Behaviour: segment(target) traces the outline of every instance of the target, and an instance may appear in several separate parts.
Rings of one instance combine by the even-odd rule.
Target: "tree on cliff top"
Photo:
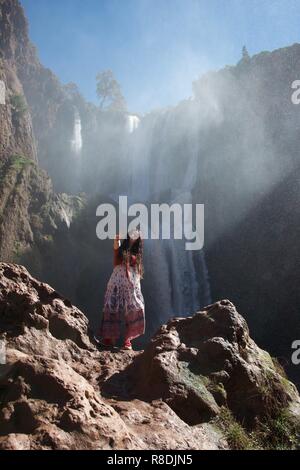
[[[248,62],[250,59],[250,57],[246,46],[244,45],[242,49],[242,61],[244,62]]]
[[[124,96],[122,94],[120,85],[114,76],[112,70],[106,70],[97,74],[96,81],[97,79],[97,95],[100,101],[100,110],[109,110],[126,111],[126,104]]]

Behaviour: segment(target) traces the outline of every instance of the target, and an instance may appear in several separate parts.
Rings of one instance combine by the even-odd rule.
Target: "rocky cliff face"
[[[21,57],[25,54],[24,60],[27,55],[28,47],[27,26],[25,18],[17,1],[13,1],[1,0],[0,5],[0,78],[5,84],[5,104],[0,105],[0,133],[1,137],[0,148],[0,154],[1,162],[8,159],[15,154],[21,154],[33,160],[36,160],[36,147],[33,132],[32,122],[19,73],[19,62]]]
[[[67,231],[73,219],[80,211],[84,204],[84,200],[79,197],[63,194],[57,195],[53,190],[51,181],[45,172],[39,168],[35,162],[21,155],[12,155],[0,168],[0,256],[2,260],[12,261],[30,256],[31,263],[40,273],[42,268],[41,263],[48,245],[52,243],[54,235],[59,231]]]
[[[2,260],[17,260],[34,247],[36,256],[39,250],[45,250],[57,229],[67,229],[73,217],[82,207],[82,202],[79,198],[55,194],[52,188],[52,182],[43,170],[37,165],[37,143],[41,139],[37,126],[38,121],[46,131],[51,123],[50,112],[51,103],[58,102],[59,90],[58,81],[50,71],[46,71],[38,61],[35,50],[28,39],[28,28],[24,13],[18,1],[14,0],[0,0],[0,79],[5,83],[5,104],[0,104],[0,256]],[[46,107],[45,88],[49,82],[56,85],[56,102],[50,94]],[[36,114],[36,109],[31,102],[33,94],[37,97],[42,95],[45,102],[40,102],[40,111],[44,118]],[[30,93],[33,82],[41,88]],[[40,262],[37,255],[35,265]]]
[[[81,97],[77,89],[71,86],[63,86],[52,72],[40,63],[36,50],[29,39],[27,21],[22,8],[18,0],[1,0],[0,5],[0,79],[6,84],[6,106],[0,106],[1,156],[9,157],[14,154],[20,154],[30,158],[37,159],[37,152],[40,166],[47,171],[53,181],[55,189],[62,192],[75,190],[76,163],[71,154],[71,142],[73,133],[75,112],[80,110],[81,114],[86,114],[89,107]],[[67,171],[70,178],[64,178]]]
[[[22,266],[1,263],[0,268],[0,339],[6,343],[7,363],[0,368],[0,449],[208,449],[253,447],[297,447],[299,443],[297,432],[300,420],[300,399],[295,387],[277,370],[270,356],[251,340],[246,323],[229,301],[221,301],[188,318],[173,320],[161,328],[144,352],[124,351],[98,351],[89,338],[88,322],[84,314],[48,285],[35,280]],[[285,431],[275,436],[275,423],[284,419]],[[239,423],[243,423],[248,429],[243,429]]]

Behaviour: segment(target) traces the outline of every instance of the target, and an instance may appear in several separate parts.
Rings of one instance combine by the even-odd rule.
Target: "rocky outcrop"
[[[222,406],[228,407],[237,419],[250,427],[255,420],[269,415],[284,407],[297,403],[300,411],[300,403],[298,393],[294,385],[290,383],[279,373],[269,354],[258,347],[250,337],[246,321],[236,310],[233,304],[226,299],[212,305],[191,317],[171,320],[167,325],[162,326],[149,345],[133,366],[132,381],[135,376],[139,379],[134,388],[134,393],[149,400],[162,397],[181,418],[191,426],[210,419],[219,414]]]
[[[63,232],[68,230],[73,219],[80,211],[84,205],[84,199],[80,197],[54,193],[51,181],[45,172],[41,170],[33,161],[25,157],[16,155],[8,160],[0,169],[0,177],[1,181],[0,192],[0,259],[7,261],[16,261],[30,256],[31,264],[38,272],[42,271],[40,265],[42,251],[44,256],[48,248],[53,243],[53,238],[58,231]]]
[[[0,268],[0,339],[5,342],[7,361],[0,369],[0,449],[211,449],[228,448],[229,442],[221,422],[224,409],[231,410],[237,419],[252,425],[254,417],[267,418],[280,407],[287,409],[294,420],[299,420],[299,397],[293,385],[281,376],[267,353],[259,349],[249,336],[247,325],[229,301],[218,302],[192,317],[172,320],[161,328],[144,352],[124,351],[98,351],[89,337],[88,322],[84,314],[51,287],[32,278],[23,266],[1,263]]]

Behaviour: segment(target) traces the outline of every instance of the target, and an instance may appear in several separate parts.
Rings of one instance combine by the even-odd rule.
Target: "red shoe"
[[[126,340],[124,344],[123,349],[128,350],[132,350],[132,345],[130,340]]]

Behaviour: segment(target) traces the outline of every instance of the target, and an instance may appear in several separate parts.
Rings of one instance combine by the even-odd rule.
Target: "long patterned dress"
[[[134,262],[127,266],[123,263],[118,254],[118,250],[114,250],[114,269],[108,283],[105,295],[102,321],[99,334],[104,339],[110,339],[115,341],[120,338],[122,331],[122,324],[124,324],[125,332],[125,341],[131,340],[145,333],[145,314],[144,299],[141,290],[140,275]]]

